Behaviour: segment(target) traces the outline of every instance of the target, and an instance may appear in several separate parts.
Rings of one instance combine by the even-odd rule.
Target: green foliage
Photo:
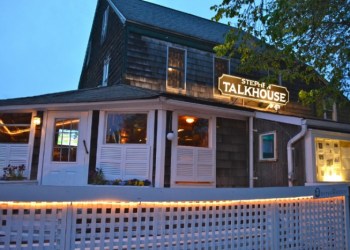
[[[299,97],[306,103],[315,102],[320,97],[331,97],[335,102],[344,99],[344,95],[350,98],[350,3],[344,0],[222,0],[221,4],[212,6],[211,9],[216,11],[216,15],[212,18],[217,21],[227,17],[236,25],[227,36],[225,43],[216,47],[215,50],[218,55],[240,58],[241,62],[239,70],[243,72],[267,72],[268,83],[275,82],[280,77],[285,81],[303,80],[307,83],[323,83],[319,86],[328,85],[317,90],[311,90],[310,93],[301,92]]]
[[[106,183],[106,182],[103,171],[101,170],[103,169],[97,168],[92,174],[91,172],[90,180],[90,184],[99,185],[105,185]]]
[[[89,183],[95,185],[110,185],[129,186],[150,186],[151,184],[152,183],[148,180],[142,180],[134,179],[126,180],[116,179],[112,181],[108,180],[106,180],[102,169],[98,168],[96,168],[96,170],[90,173],[89,179]]]

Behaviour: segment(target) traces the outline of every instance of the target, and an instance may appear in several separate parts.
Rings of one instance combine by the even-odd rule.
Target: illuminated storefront
[[[214,46],[223,43],[225,35],[231,27],[166,8],[144,1],[134,0],[102,1],[98,3],[79,84],[77,90],[16,99],[0,100],[0,169],[25,168],[24,177],[41,185],[83,186],[92,184],[125,185],[150,185],[156,187],[199,187],[222,188],[299,186],[333,182],[350,183],[349,156],[350,128],[349,105],[344,108],[334,106],[333,110],[325,109],[321,116],[313,106],[303,106],[298,100],[298,90],[322,87],[324,82],[307,83],[299,81],[288,82],[282,77],[269,84],[261,81],[269,72],[263,72],[246,74],[239,71],[239,58],[218,57],[213,50]],[[132,10],[133,6],[139,6],[142,17]],[[154,17],[162,16],[161,21]]]

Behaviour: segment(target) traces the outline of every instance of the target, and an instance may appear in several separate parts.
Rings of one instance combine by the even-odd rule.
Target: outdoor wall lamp
[[[169,132],[168,132],[166,137],[167,137],[168,140],[172,141],[174,138],[174,133],[175,132],[171,131]]]
[[[33,119],[33,123],[36,125],[40,125],[41,123],[41,117],[37,116],[36,115]]]

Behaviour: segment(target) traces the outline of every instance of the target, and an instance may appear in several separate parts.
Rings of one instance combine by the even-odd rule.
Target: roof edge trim
[[[125,25],[126,19],[124,16],[115,5],[111,0],[107,0],[107,1],[115,12],[120,19],[123,24]]]

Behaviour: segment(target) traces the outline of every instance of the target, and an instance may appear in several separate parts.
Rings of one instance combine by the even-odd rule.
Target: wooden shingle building
[[[78,89],[72,91],[22,98],[0,100],[0,168],[5,168],[5,172],[13,167],[24,166],[24,177],[41,185],[87,185],[93,182],[97,172],[103,173],[104,179],[116,184],[126,183],[130,180],[147,180],[155,187],[255,187],[309,185],[320,183],[350,183],[350,113],[340,109],[335,105],[319,117],[313,107],[302,106],[298,101],[298,90],[310,87],[301,82],[281,82],[271,85],[259,82],[260,75],[243,75],[238,72],[239,59],[218,58],[215,54],[212,47],[224,42],[224,37],[231,27],[140,0],[99,0],[92,27]],[[9,181],[9,176],[4,176],[3,181]]]

